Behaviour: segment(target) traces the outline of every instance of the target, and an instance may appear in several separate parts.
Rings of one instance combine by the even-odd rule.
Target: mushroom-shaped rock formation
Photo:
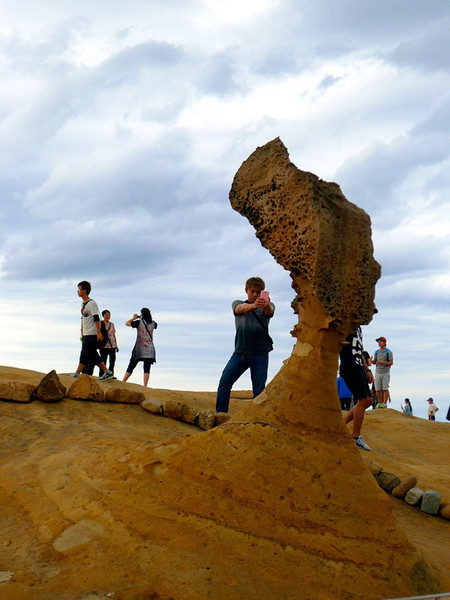
[[[299,313],[300,327],[296,328],[296,337],[303,340],[305,326],[311,325],[313,329],[327,327],[348,333],[355,330],[358,325],[370,323],[374,309],[375,284],[380,275],[380,265],[374,260],[369,216],[360,208],[346,200],[337,184],[323,181],[313,174],[299,170],[289,159],[289,155],[283,143],[277,138],[254,152],[242,165],[235,176],[230,193],[230,200],[233,208],[245,216],[255,228],[257,237],[281,265],[290,272],[297,297],[294,302],[294,310]],[[324,322],[316,321],[318,316],[313,309],[318,306]]]
[[[393,515],[390,502],[366,468],[343,423],[335,384],[339,350],[346,335],[360,324],[369,322],[374,312],[374,286],[381,270],[373,258],[369,218],[362,210],[347,201],[336,184],[328,184],[294,167],[282,142],[278,138],[253,153],[236,174],[230,194],[232,205],[249,218],[262,242],[285,268],[290,270],[297,296],[295,307],[300,319],[294,331],[297,341],[291,357],[261,395],[218,428],[149,453],[146,469],[152,479],[144,496],[135,499],[143,511],[165,521],[166,533],[173,528],[170,540],[172,572],[199,574],[189,596],[175,593],[177,577],[163,589],[175,598],[284,598],[313,599],[363,598],[367,600],[434,592],[438,587],[428,566],[403,533]]]

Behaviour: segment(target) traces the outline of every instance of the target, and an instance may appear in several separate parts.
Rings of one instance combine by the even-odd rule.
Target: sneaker
[[[79,373],[74,373],[70,375],[71,377],[75,378],[79,378],[80,373],[79,375]]]
[[[353,438],[356,444],[359,449],[367,451],[371,451],[371,449],[364,440],[362,436],[361,435],[356,438]]]
[[[107,369],[99,379],[99,381],[105,381],[105,380],[113,378],[114,376],[112,372],[113,371],[108,370]]]

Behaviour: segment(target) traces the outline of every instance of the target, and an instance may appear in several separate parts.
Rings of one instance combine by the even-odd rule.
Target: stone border
[[[364,461],[376,480],[381,489],[395,497],[404,501],[411,506],[420,508],[421,511],[429,515],[435,516],[439,516],[444,519],[450,520],[450,504],[441,502],[441,494],[434,490],[423,490],[417,486],[417,477],[410,476],[401,481],[397,475],[383,471],[382,467],[371,461],[369,462]]]
[[[160,414],[165,417],[191,424],[196,426],[203,430],[208,430],[224,423],[230,419],[230,414],[217,412],[212,409],[206,409],[198,410],[193,406],[180,402],[169,400],[165,401],[161,401],[155,398],[147,398],[141,404],[142,408],[154,414]]]
[[[203,430],[208,430],[224,423],[230,419],[229,413],[218,413],[211,409],[199,409],[183,403],[170,400],[162,401],[155,398],[145,398],[144,392],[118,387],[109,387],[105,390],[97,378],[84,374],[75,379],[68,389],[61,382],[55,370],[53,370],[42,378],[37,386],[7,379],[0,379],[0,400],[24,403],[29,403],[35,400],[54,403],[64,398],[97,402],[105,402],[127,404],[139,404],[146,410],[154,414],[158,414],[196,426]]]

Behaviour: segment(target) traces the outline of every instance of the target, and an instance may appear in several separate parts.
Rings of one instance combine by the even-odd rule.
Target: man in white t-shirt
[[[435,416],[436,412],[440,409],[434,404],[434,399],[430,397],[427,401],[429,403],[428,412],[428,420],[432,420],[435,421]]]
[[[88,297],[92,287],[88,281],[83,281],[78,284],[77,290],[78,296],[82,299],[81,318],[82,348],[81,350],[79,362],[76,372],[72,375],[77,378],[87,365],[97,365],[104,374],[99,378],[102,382],[113,377],[112,371],[108,370],[97,351],[97,342],[103,339],[100,328],[100,318],[98,306],[94,300]]]

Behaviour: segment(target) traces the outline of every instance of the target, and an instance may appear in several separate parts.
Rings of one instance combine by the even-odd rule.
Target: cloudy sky
[[[227,197],[235,171],[256,147],[280,136],[298,167],[340,184],[347,198],[365,209],[372,217],[375,254],[383,269],[376,300],[380,312],[364,331],[367,350],[374,352],[378,335],[385,335],[395,356],[391,387],[394,408],[408,395],[417,415],[424,416],[430,394],[441,409],[437,419],[444,420],[450,397],[450,236],[449,165],[450,48],[448,41],[450,6],[448,0],[178,0],[0,1],[0,177],[1,227],[0,231],[1,325],[0,364],[44,371],[73,372],[80,350],[78,281],[88,279],[100,308],[109,308],[118,331],[119,352],[116,375],[123,376],[136,335],[123,322],[147,305],[160,325],[155,335],[158,361],[151,372],[152,387],[214,390],[222,369],[233,349],[234,327],[230,301],[243,297],[244,281],[251,275],[263,276],[277,308],[271,327],[276,348],[271,356],[271,377],[293,349],[289,331],[295,322],[289,276],[259,244],[248,221],[232,210]],[[138,366],[132,380],[140,382],[143,374]],[[249,379],[243,377],[238,388],[249,388]]]

